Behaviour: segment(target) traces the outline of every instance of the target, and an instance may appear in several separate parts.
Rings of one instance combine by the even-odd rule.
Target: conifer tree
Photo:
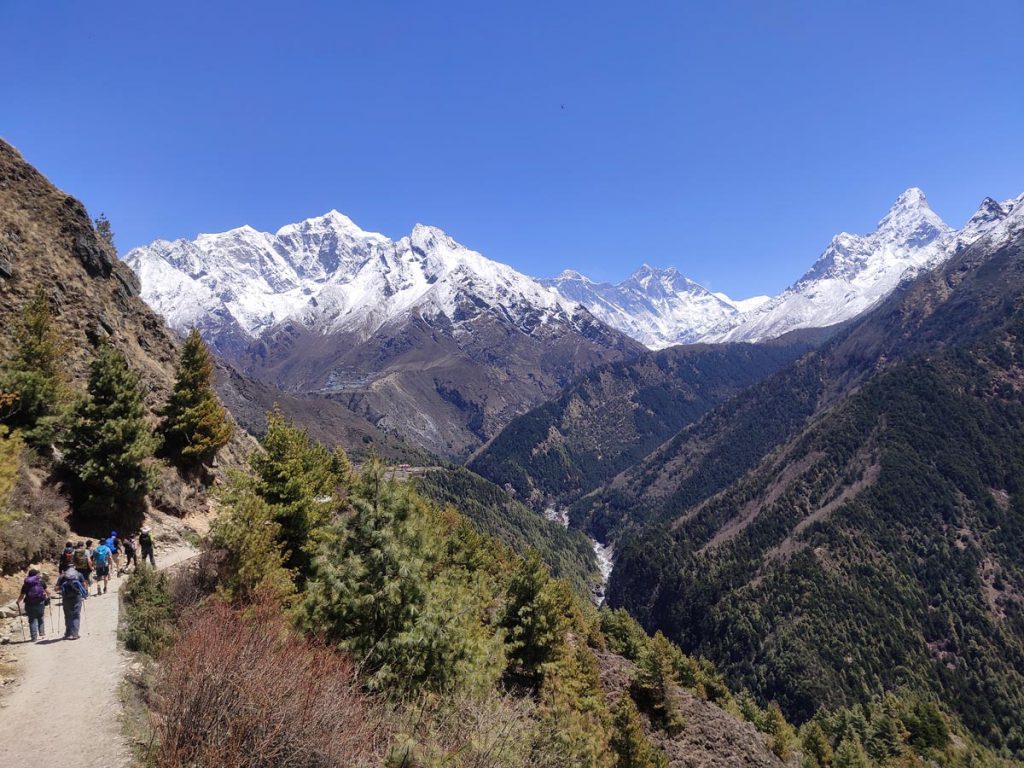
[[[232,431],[231,424],[212,387],[214,368],[213,358],[197,330],[192,328],[181,350],[173,390],[161,414],[163,419],[159,429],[164,438],[164,452],[185,466],[211,463],[218,450],[228,442]]]
[[[830,765],[833,759],[833,752],[828,737],[817,720],[811,720],[801,729],[801,747],[805,758],[812,758],[815,764],[822,767]]]
[[[114,240],[114,236],[111,224],[105,213],[101,212],[99,216],[95,219],[94,224],[97,235],[116,252],[116,248]]]
[[[532,764],[539,767],[588,766],[595,768],[613,768],[616,759],[610,743],[611,719],[600,683],[595,659],[589,649],[581,645],[573,647],[563,643],[557,650],[556,658],[549,663],[539,693],[539,725]]]
[[[659,630],[651,640],[646,651],[642,656],[638,664],[637,676],[633,686],[638,703],[649,715],[653,722],[670,734],[678,732],[683,727],[683,718],[673,687],[676,683],[674,674],[675,660],[679,652]]]
[[[836,748],[832,768],[870,768],[871,763],[859,737],[855,732],[850,732],[843,739]]]
[[[614,728],[611,738],[611,745],[616,755],[616,768],[660,768],[666,764],[662,753],[654,748],[645,735],[641,718],[634,702],[628,694],[624,694],[614,709]]]
[[[477,593],[457,569],[444,566],[445,543],[426,505],[408,485],[385,478],[381,461],[369,462],[351,495],[351,514],[331,527],[322,541],[303,604],[305,626],[349,650],[367,673],[371,687],[391,687],[411,693],[420,690],[485,690],[494,685],[504,666],[501,637],[480,622],[490,595]]]
[[[262,441],[263,451],[254,453],[249,460],[256,476],[254,490],[273,510],[275,519],[280,525],[280,536],[285,549],[287,568],[295,572],[301,580],[308,574],[312,555],[317,546],[317,536],[329,523],[333,514],[344,505],[342,498],[350,481],[348,460],[342,451],[332,453],[320,444],[311,441],[307,433],[286,421],[279,411],[274,410],[267,415],[267,431]]]
[[[280,526],[276,521],[271,507],[251,490],[248,483],[237,477],[221,495],[222,510],[211,527],[211,536],[214,546],[227,553],[225,575],[219,587],[231,598],[247,602],[259,595],[273,599],[286,600],[295,592],[292,576],[284,567],[285,558],[280,538]]]
[[[544,666],[553,660],[561,648],[570,625],[573,608],[573,598],[565,582],[552,579],[548,569],[535,551],[531,550],[522,560],[507,589],[506,606],[500,624],[506,631],[509,659],[515,666],[514,672],[534,684],[540,683],[544,673]]]
[[[68,433],[63,442],[64,460],[77,510],[91,517],[114,519],[139,518],[143,501],[153,482],[152,470],[143,462],[151,456],[158,443],[146,423],[139,375],[130,369],[123,355],[110,345],[105,345],[91,364],[87,395],[75,405]]]
[[[773,701],[768,707],[765,713],[764,731],[770,736],[770,747],[777,757],[783,760],[787,759],[791,753],[795,737],[792,728],[785,719],[779,705]]]
[[[38,448],[45,448],[52,442],[65,415],[63,405],[67,398],[67,384],[63,375],[64,356],[68,347],[61,339],[54,325],[49,300],[41,288],[24,307],[20,320],[14,331],[14,348],[11,356],[4,364],[0,379],[0,422],[22,432],[27,442]]]

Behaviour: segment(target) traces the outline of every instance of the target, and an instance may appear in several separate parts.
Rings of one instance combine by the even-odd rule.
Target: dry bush
[[[215,599],[193,615],[174,648],[166,657],[157,684],[156,745],[152,763],[158,768],[318,768],[380,765],[380,745],[386,738],[378,710],[361,694],[349,660],[331,649],[293,634],[277,606],[263,601],[243,612]]]
[[[22,467],[4,508],[0,510],[0,533],[0,574],[13,572],[26,567],[30,564],[56,558],[67,536],[68,528],[65,519],[69,513],[67,502],[51,485],[33,478],[27,468]]]
[[[170,597],[176,616],[181,616],[185,611],[198,605],[206,598],[214,594],[223,577],[223,572],[225,565],[225,555],[223,551],[205,549],[197,556],[174,568],[172,572],[169,584]]]

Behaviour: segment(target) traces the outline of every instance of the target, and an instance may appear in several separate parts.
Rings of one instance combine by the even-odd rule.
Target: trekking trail
[[[0,697],[0,765],[4,768],[68,765],[78,768],[117,768],[130,765],[131,755],[122,733],[120,688],[130,656],[118,646],[117,633],[119,609],[118,590],[128,579],[124,576],[111,580],[107,594],[96,596],[94,585],[83,609],[80,640],[63,642],[64,623],[62,609],[52,600],[53,622],[51,626],[49,607],[46,615],[47,640],[39,643],[20,643],[16,646],[19,671],[18,681]],[[195,549],[184,547],[156,552],[160,570],[188,559],[197,553]]]

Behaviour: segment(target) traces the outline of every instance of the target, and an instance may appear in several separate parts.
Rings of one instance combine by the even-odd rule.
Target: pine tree
[[[616,759],[610,743],[612,727],[610,714],[600,685],[596,663],[592,653],[584,646],[571,647],[563,643],[556,652],[556,657],[549,662],[539,692],[539,722],[533,757],[529,764],[537,767],[588,766],[595,768],[613,768]]]
[[[114,236],[111,224],[105,213],[101,212],[98,218],[95,219],[94,224],[97,234],[116,254],[116,246],[114,240]]]
[[[850,732],[843,739],[836,748],[832,768],[871,768],[871,764],[868,756],[864,749],[859,737],[855,732]]]
[[[164,452],[186,466],[211,463],[219,449],[227,443],[232,433],[231,424],[213,389],[212,383],[214,370],[213,358],[197,330],[192,328],[181,350],[173,390],[161,414],[163,419],[159,430],[164,438]]]
[[[331,527],[322,540],[307,589],[303,609],[304,626],[349,650],[367,673],[371,687],[390,687],[410,694],[419,690],[446,691],[480,691],[492,688],[504,666],[501,636],[484,626],[481,618],[493,596],[475,589],[459,569],[444,566],[445,542],[426,503],[408,485],[384,478],[383,464],[371,460],[351,493],[351,514]]]
[[[500,624],[506,631],[509,658],[515,668],[511,671],[534,685],[539,685],[543,678],[545,665],[552,661],[561,648],[570,625],[573,608],[573,598],[565,582],[552,579],[548,569],[535,551],[531,550],[522,560],[507,589],[506,605]]]
[[[680,652],[659,630],[651,640],[646,651],[642,656],[638,664],[637,676],[633,686],[638,703],[649,715],[654,723],[671,734],[678,732],[683,726],[683,718],[674,688],[676,682],[674,672],[676,657]]]
[[[309,572],[312,554],[318,545],[317,536],[330,522],[333,514],[343,506],[343,497],[350,482],[348,460],[342,451],[333,453],[311,440],[306,432],[287,422],[276,409],[267,415],[267,431],[262,441],[263,451],[252,454],[250,461],[256,476],[254,491],[273,508],[275,520],[280,524],[280,533],[286,556],[286,567],[295,572],[301,581]]]
[[[865,746],[870,757],[879,762],[884,762],[900,753],[903,745],[909,735],[898,717],[898,705],[894,699],[886,699],[875,712],[870,722],[868,736]]]
[[[237,477],[221,494],[222,509],[211,528],[211,536],[214,546],[228,554],[220,587],[230,598],[247,602],[259,595],[272,599],[287,600],[294,592],[293,576],[284,567],[285,558],[280,538],[280,526],[274,519],[273,510],[265,501],[254,493],[248,483]]]
[[[105,345],[91,364],[87,395],[75,405],[68,433],[62,444],[64,451],[64,463],[77,510],[90,517],[118,520],[137,520],[141,517],[143,499],[152,486],[153,474],[144,461],[151,456],[158,443],[146,423],[139,375],[130,369],[123,355],[111,346]]]
[[[623,694],[614,711],[614,729],[611,739],[611,745],[617,757],[616,768],[659,768],[665,764],[663,755],[651,745],[644,732],[641,717],[631,697],[627,694]]]
[[[801,729],[801,746],[805,757],[813,758],[816,764],[823,767],[831,764],[833,757],[833,752],[828,737],[817,720],[811,720]]]
[[[792,728],[785,719],[778,704],[773,701],[768,707],[765,714],[765,731],[770,737],[770,747],[777,757],[784,760],[790,755],[795,738]]]
[[[24,307],[20,321],[14,330],[14,348],[11,356],[4,364],[0,379],[0,421],[22,432],[27,442],[37,448],[45,449],[52,443],[65,416],[63,404],[67,399],[67,385],[63,372],[67,344],[61,339],[54,325],[49,300],[41,288]]]

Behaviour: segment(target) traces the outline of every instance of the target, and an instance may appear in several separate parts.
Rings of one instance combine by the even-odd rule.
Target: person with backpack
[[[136,545],[134,539],[130,534],[122,540],[125,556],[125,561],[123,571],[126,573],[129,567],[134,564],[137,571],[138,568],[138,563],[136,555]]]
[[[74,552],[74,547],[71,541],[67,541],[63,550],[58,560],[58,569],[61,574],[72,565]]]
[[[139,544],[141,551],[141,558],[144,563],[148,558],[152,567],[155,568],[154,545],[150,527],[143,527],[139,536]]]
[[[25,613],[29,621],[30,635],[32,643],[46,638],[44,617],[45,613],[45,607],[49,602],[50,598],[47,587],[37,569],[30,569],[21,589],[17,602],[19,611],[23,600],[25,604]]]
[[[105,594],[108,587],[112,557],[112,551],[106,542],[102,542],[93,550],[93,562],[95,570],[97,591],[97,596],[101,595],[100,588],[102,581],[102,593]]]
[[[120,574],[120,561],[121,543],[116,531],[112,531],[110,535],[104,543],[111,549],[111,564],[113,573],[118,577]]]
[[[93,566],[91,554],[91,540],[84,543],[77,544],[73,554],[72,563],[75,568],[84,578],[88,586],[91,582],[91,574]]]
[[[72,565],[60,576],[57,582],[57,588],[60,594],[65,618],[65,640],[75,640],[79,639],[82,606],[89,593],[82,576]]]

